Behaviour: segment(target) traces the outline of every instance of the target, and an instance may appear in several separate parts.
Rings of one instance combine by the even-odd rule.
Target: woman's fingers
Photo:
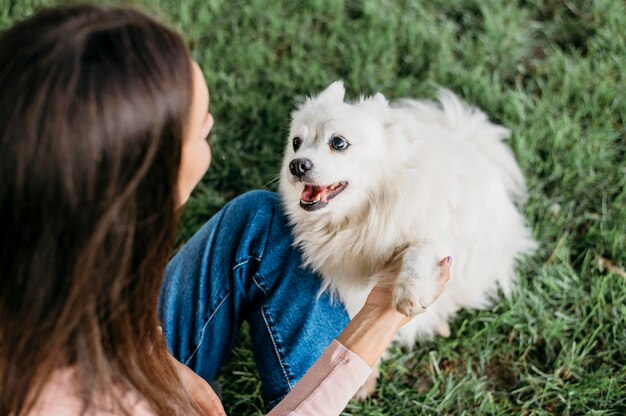
[[[438,299],[444,289],[446,284],[450,277],[450,269],[452,262],[452,256],[447,256],[449,257],[444,258],[439,262],[440,268],[439,280],[439,284],[437,292],[434,299]]]

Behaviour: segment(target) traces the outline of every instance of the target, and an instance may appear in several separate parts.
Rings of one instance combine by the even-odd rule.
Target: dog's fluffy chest
[[[362,215],[340,224],[332,224],[328,222],[312,221],[300,221],[294,224],[294,231],[296,243],[303,249],[305,262],[323,275],[330,287],[334,286],[333,281],[339,279],[349,281],[358,285],[365,285],[369,282],[369,278],[387,269],[396,269],[400,260],[400,254],[406,246],[408,238],[398,224],[391,223],[384,217],[379,216],[374,219],[369,215]]]

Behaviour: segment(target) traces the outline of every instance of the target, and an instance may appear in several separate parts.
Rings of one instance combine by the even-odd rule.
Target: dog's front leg
[[[434,302],[439,286],[439,256],[443,254],[432,244],[423,242],[421,243],[414,243],[408,246],[403,253],[401,267],[392,290],[392,306],[397,310],[407,316],[412,317],[424,311],[425,308]]]

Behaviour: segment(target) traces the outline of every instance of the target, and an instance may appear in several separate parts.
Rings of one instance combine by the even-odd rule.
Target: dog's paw
[[[436,283],[436,277],[433,283],[429,281],[434,279],[419,279],[415,277],[402,276],[401,273],[392,290],[392,307],[401,313],[411,318],[423,312],[429,305],[435,301],[437,288]]]
[[[447,322],[442,320],[437,325],[435,331],[438,335],[444,338],[446,338],[450,337],[451,333],[450,327],[448,323]]]
[[[415,298],[413,289],[409,287],[411,285],[397,284],[393,287],[392,296],[392,307],[399,312],[411,318],[424,311],[425,307]]]

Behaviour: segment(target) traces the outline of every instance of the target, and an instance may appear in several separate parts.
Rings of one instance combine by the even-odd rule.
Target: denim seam
[[[264,307],[262,307],[261,311],[263,319],[265,323],[277,356],[279,364],[280,364],[282,372],[286,379],[289,390],[293,389],[293,386],[283,363],[273,334],[271,328],[269,324],[266,316]]]
[[[269,222],[267,226],[267,230],[266,231],[264,244],[262,246],[262,252],[260,256],[263,257],[263,256],[268,245],[268,242],[270,237],[271,231],[274,226],[274,222],[276,213],[275,207],[273,206],[272,206],[270,215],[269,216]]]
[[[199,349],[204,337],[206,328],[216,314],[229,296],[230,296],[233,290],[229,290],[210,315],[205,322],[202,329],[200,338],[194,350],[188,358],[183,364],[188,365],[191,360],[195,355]]]
[[[261,308],[261,313],[271,339],[279,363],[284,376],[290,391],[293,387],[291,380],[284,365],[284,364],[272,331],[266,316],[264,305]],[[255,277],[256,276],[252,276],[252,279],[255,284],[264,294],[267,300],[267,293],[259,283]]]
[[[235,266],[234,265],[232,271],[234,272],[240,267],[241,267],[246,264],[252,259],[256,260],[260,262],[261,260],[262,259],[255,256],[250,255],[244,260],[239,261]]]
[[[289,376],[286,368],[281,357],[281,355],[273,333],[265,312],[265,309],[262,305],[261,310],[261,314],[265,323],[267,329],[279,363],[284,376],[286,380],[288,386],[290,390],[294,387]],[[248,258],[237,263],[233,268],[233,273],[238,268],[248,263],[250,259],[254,259],[258,261],[262,261],[261,259],[255,256],[249,255]],[[259,282],[253,274],[252,279],[254,283],[263,293],[266,299],[268,299],[268,295],[266,291]]]
[[[257,280],[255,276],[252,276],[252,279],[255,284],[263,293],[266,299],[268,299],[268,297],[267,293],[263,287],[260,284]]]

